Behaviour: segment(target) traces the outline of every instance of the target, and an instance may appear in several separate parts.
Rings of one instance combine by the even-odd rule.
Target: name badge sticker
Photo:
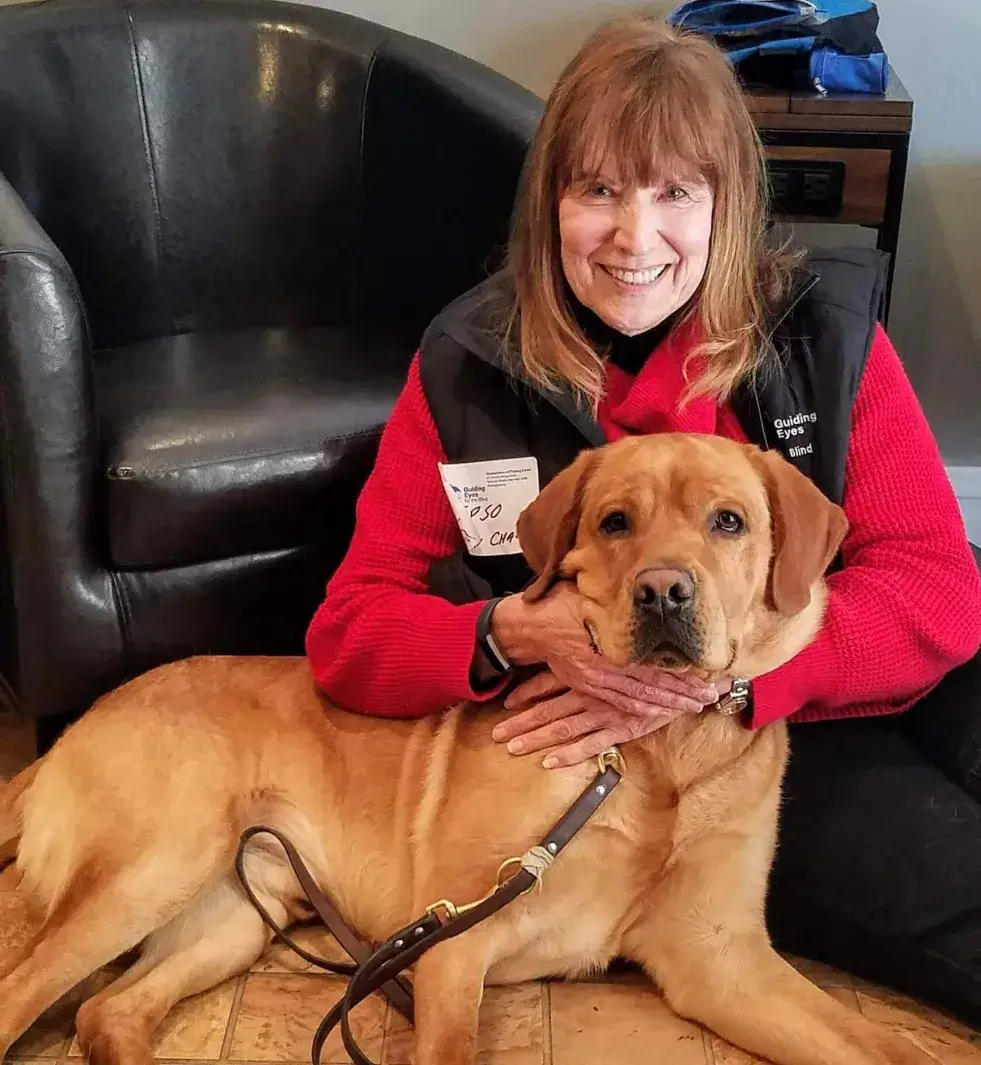
[[[439,465],[442,482],[469,553],[476,556],[488,556],[520,554],[516,531],[518,515],[539,495],[539,475],[537,458],[528,457]]]

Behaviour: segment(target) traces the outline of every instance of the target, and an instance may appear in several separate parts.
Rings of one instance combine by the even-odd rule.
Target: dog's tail
[[[40,764],[38,760],[9,782],[0,784],[0,870],[15,859],[21,833],[20,800],[34,779]]]

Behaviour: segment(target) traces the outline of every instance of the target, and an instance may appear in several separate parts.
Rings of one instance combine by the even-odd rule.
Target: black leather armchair
[[[422,329],[440,306],[481,278],[504,243],[519,170],[541,109],[538,98],[474,62],[425,42],[331,11],[264,0],[53,0],[0,10],[0,455],[2,462],[5,674],[23,707],[49,735],[111,686],[155,664],[195,652],[288,653],[301,652],[303,631],[350,537],[355,500]]]

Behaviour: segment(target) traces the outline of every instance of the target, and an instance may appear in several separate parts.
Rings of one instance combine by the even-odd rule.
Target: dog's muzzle
[[[697,610],[697,586],[693,575],[686,569],[667,567],[650,567],[640,572],[635,579],[633,588],[635,657],[641,663],[670,667],[697,664],[702,656],[701,639],[696,622]]]

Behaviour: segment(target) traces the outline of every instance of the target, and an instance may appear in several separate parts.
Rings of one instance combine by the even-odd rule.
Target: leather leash
[[[444,898],[429,905],[422,917],[398,930],[374,951],[349,928],[333,904],[319,888],[292,844],[277,830],[264,826],[252,826],[242,834],[236,858],[236,872],[248,897],[268,927],[303,959],[329,972],[353,976],[344,994],[322,1021],[313,1039],[311,1058],[313,1065],[321,1065],[321,1052],[330,1033],[340,1024],[343,1044],[355,1065],[375,1065],[360,1049],[350,1029],[349,1012],[376,990],[381,990],[397,1010],[411,1023],[414,1019],[412,987],[400,974],[434,945],[462,934],[541,884],[544,875],[556,857],[587,822],[623,778],[625,766],[618,748],[611,747],[598,757],[599,773],[540,842],[520,856],[507,859],[499,868],[496,886],[484,898],[459,906]],[[307,899],[331,933],[357,964],[347,965],[329,962],[305,950],[281,930],[250,889],[244,869],[245,850],[251,838],[262,833],[273,835],[283,847]],[[502,880],[502,875],[509,867],[518,866],[514,875]]]

